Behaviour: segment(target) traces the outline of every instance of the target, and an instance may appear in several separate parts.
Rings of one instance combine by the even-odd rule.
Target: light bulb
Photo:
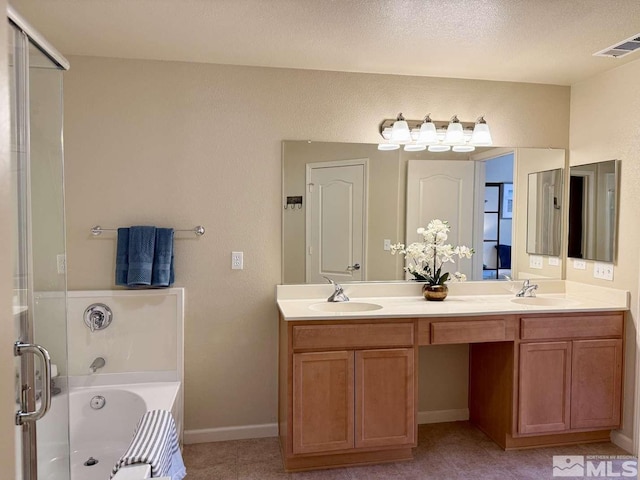
[[[427,149],[426,145],[414,144],[408,144],[404,146],[404,150],[410,152],[414,152],[423,151]]]
[[[456,145],[452,147],[452,151],[462,153],[471,152],[475,150],[475,146],[466,144],[462,145]]]
[[[458,119],[455,115],[451,120],[447,128],[444,143],[449,145],[462,144],[464,141],[464,134],[462,125]]]
[[[417,141],[418,144],[429,145],[433,145],[438,142],[437,133],[435,124],[431,121],[426,121],[421,125]]]
[[[470,143],[477,146],[492,146],[492,139],[489,128],[486,122],[483,117],[480,117],[476,123],[473,132]]]
[[[378,150],[383,151],[389,151],[396,150],[400,148],[400,144],[386,143],[380,143],[378,146]]]
[[[436,144],[438,145],[432,145],[428,146],[428,151],[433,152],[444,152],[448,151],[452,148],[448,145]]]
[[[408,124],[400,112],[397,118],[393,125],[390,140],[394,143],[405,143],[411,141],[411,136]]]

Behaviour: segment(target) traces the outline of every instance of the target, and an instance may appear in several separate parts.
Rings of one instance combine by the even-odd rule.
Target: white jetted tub
[[[140,383],[78,387],[71,387],[69,395],[69,415],[71,470],[71,480],[108,480],[115,463],[125,451],[133,437],[136,425],[143,414],[148,410],[163,409],[173,413],[180,434],[181,415],[179,406],[181,397],[180,382],[150,382]],[[121,469],[113,479],[117,480],[150,478],[147,467],[132,466]],[[64,402],[64,395],[59,397]]]

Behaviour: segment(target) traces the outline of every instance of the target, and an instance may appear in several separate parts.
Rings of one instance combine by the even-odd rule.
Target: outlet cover
[[[232,252],[231,259],[232,257],[232,264],[231,268],[235,270],[242,270],[243,268],[243,252]]]
[[[551,266],[559,266],[560,264],[560,259],[557,257],[548,257],[548,265]]]
[[[57,264],[57,273],[60,274],[65,274],[66,272],[66,255],[64,254],[59,254],[56,256]]]
[[[577,259],[574,259],[573,262],[573,268],[577,270],[586,270],[586,261]]]
[[[391,240],[389,239],[384,239],[383,248],[384,251],[390,251],[391,249]]]

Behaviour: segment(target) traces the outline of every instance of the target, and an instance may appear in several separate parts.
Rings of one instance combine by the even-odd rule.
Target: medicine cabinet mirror
[[[569,202],[568,257],[614,263],[615,259],[619,179],[619,160],[610,160],[596,163],[574,166],[570,167]]]

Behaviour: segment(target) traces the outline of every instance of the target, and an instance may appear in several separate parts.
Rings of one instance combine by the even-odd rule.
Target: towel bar
[[[198,236],[203,236],[205,233],[205,226],[199,225],[191,229],[175,229],[176,232],[191,232]],[[93,236],[100,236],[103,232],[108,231],[117,231],[117,228],[105,228],[98,225],[94,225],[90,231]]]

